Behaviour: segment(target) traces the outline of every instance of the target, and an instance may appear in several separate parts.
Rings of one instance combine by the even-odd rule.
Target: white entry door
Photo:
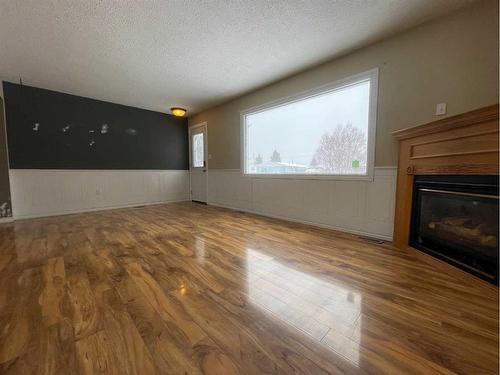
[[[206,122],[202,124],[196,125],[189,128],[190,160],[190,176],[191,196],[191,200],[194,201],[205,203],[207,202],[207,136],[207,127]]]

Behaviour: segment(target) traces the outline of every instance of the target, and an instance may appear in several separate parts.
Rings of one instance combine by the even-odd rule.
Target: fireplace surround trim
[[[498,288],[468,273],[437,259],[410,246],[410,229],[412,210],[414,177],[420,175],[499,175],[499,146],[498,142],[499,126],[499,105],[495,104],[455,116],[449,117],[426,124],[397,131],[392,134],[399,141],[399,153],[394,234],[393,244],[397,248],[410,253],[449,272],[457,273],[466,280],[478,283],[493,289],[498,294]]]

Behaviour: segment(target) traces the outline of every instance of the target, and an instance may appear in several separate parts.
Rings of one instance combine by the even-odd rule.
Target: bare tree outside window
[[[364,167],[359,162],[366,160],[367,148],[367,141],[365,133],[348,122],[346,125],[339,124],[331,133],[325,132],[320,139],[320,143],[314,154],[311,164],[316,168],[320,168],[329,173],[342,174],[359,173],[361,168],[364,173]]]
[[[272,155],[271,156],[270,161],[273,162],[281,162],[281,157],[280,153],[276,150],[274,150]]]

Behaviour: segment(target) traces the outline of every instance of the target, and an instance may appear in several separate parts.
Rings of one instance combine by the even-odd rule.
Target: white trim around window
[[[346,180],[373,180],[374,172],[375,142],[377,114],[378,80],[378,67],[367,71],[303,92],[289,96],[261,105],[246,109],[240,112],[240,137],[241,151],[240,158],[241,172],[245,177],[260,178],[270,178],[313,179]],[[247,127],[245,121],[247,116],[317,96],[323,95],[353,85],[363,82],[364,81],[370,81],[368,124],[366,166],[366,174],[300,174],[296,173],[282,174],[247,173],[246,157],[247,147]]]

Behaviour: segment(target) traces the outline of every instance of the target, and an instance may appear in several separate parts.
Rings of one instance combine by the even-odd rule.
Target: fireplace
[[[499,222],[498,214],[499,204],[499,195],[498,176],[481,176],[471,175],[455,176],[422,175],[414,177],[412,214],[410,230],[410,245],[416,248],[464,270],[493,284],[498,285]]]
[[[393,245],[400,250],[406,252],[459,279],[466,285],[474,285],[496,298],[498,291],[498,243],[498,192],[499,160],[499,105],[495,104],[450,117],[393,132],[394,137],[398,140],[399,151]]]

